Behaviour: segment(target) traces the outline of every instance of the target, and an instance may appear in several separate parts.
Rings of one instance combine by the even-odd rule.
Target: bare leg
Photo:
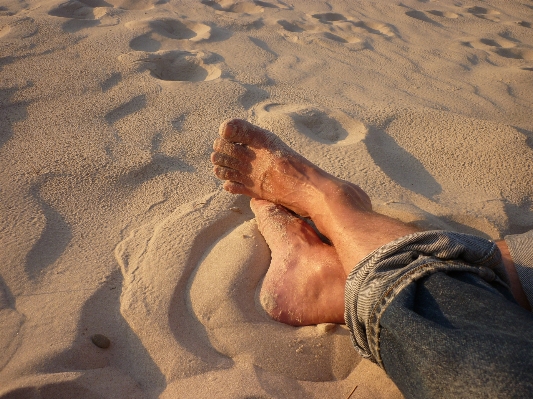
[[[346,275],[334,248],[322,242],[310,225],[290,213],[283,207],[264,200],[251,199],[251,207],[255,214],[259,229],[270,247],[272,255],[271,264],[262,284],[260,295],[261,303],[272,318],[284,323],[294,325],[307,325],[327,322],[344,323],[344,290]]]
[[[377,248],[397,238],[417,231],[415,228],[385,216],[372,212],[369,198],[358,186],[341,180],[322,170],[291,149],[272,133],[241,120],[234,119],[224,122],[220,128],[219,135],[214,144],[214,152],[211,156],[215,175],[225,181],[224,188],[230,192],[267,200],[290,209],[302,216],[309,216],[321,232],[331,240],[337,252],[346,274],[363,258]]]
[[[511,291],[514,297],[519,304],[528,311],[532,310],[531,306],[524,291],[508,247],[507,247],[506,241],[502,240],[495,243],[499,248],[502,255],[503,262],[509,278]]]

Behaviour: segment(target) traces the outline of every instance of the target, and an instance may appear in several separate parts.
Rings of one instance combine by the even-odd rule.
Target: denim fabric
[[[395,297],[381,317],[380,351],[385,370],[407,399],[462,398],[474,399],[479,398],[517,398],[526,399],[533,398],[533,318],[531,313],[518,306],[512,297],[510,291],[499,285],[490,284],[475,274],[466,272],[437,272],[411,283]]]
[[[356,266],[348,276],[345,292],[345,320],[352,334],[352,342],[361,355],[384,367],[380,352],[380,339],[381,319],[387,308],[401,292],[414,282],[436,272],[448,272],[461,271],[473,273],[494,286],[506,289],[508,281],[499,250],[493,242],[470,235],[440,231],[427,231],[403,237],[388,244],[371,253]]]
[[[517,273],[522,285],[523,289],[530,304],[533,306],[533,230],[523,234],[506,236],[505,240],[514,263]]]

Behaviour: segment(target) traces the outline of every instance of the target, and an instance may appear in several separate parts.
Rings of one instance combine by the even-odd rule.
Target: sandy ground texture
[[[402,396],[382,370],[357,356],[344,326],[324,325],[295,328],[271,321],[257,302],[256,289],[269,265],[269,250],[258,230],[246,198],[225,194],[212,174],[208,159],[219,124],[228,117],[242,117],[279,134],[284,141],[330,173],[358,184],[371,195],[378,211],[430,228],[446,228],[494,239],[533,228],[533,0],[330,0],[200,1],[168,0],[2,0],[0,8],[0,398],[346,398],[356,385],[352,398],[398,398]],[[111,346],[103,350],[90,340],[95,333],[108,337]]]

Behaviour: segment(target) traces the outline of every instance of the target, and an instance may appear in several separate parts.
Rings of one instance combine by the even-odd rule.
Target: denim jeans
[[[430,231],[403,237],[376,250],[357,265],[348,277],[346,288],[346,321],[352,333],[352,339],[359,352],[382,367],[407,398],[533,398],[533,316],[517,305],[510,292],[500,253],[494,243],[474,236],[440,231]]]

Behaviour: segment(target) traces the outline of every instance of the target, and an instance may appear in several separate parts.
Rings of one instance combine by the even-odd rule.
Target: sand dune
[[[441,228],[477,234],[494,239],[533,228],[533,118],[533,2],[513,0],[459,1],[322,1],[6,0],[0,6],[0,361],[0,398],[300,398],[345,397],[357,386],[351,398],[398,398],[402,396],[382,370],[357,356],[345,326],[323,325],[293,328],[268,319],[255,295],[269,264],[269,250],[258,231],[246,198],[225,194],[212,174],[208,159],[219,124],[228,117],[245,118],[280,135],[284,141],[330,173],[360,185],[373,198],[377,211],[429,228]],[[112,342],[107,350],[96,346],[90,339],[95,334],[103,334]]]

